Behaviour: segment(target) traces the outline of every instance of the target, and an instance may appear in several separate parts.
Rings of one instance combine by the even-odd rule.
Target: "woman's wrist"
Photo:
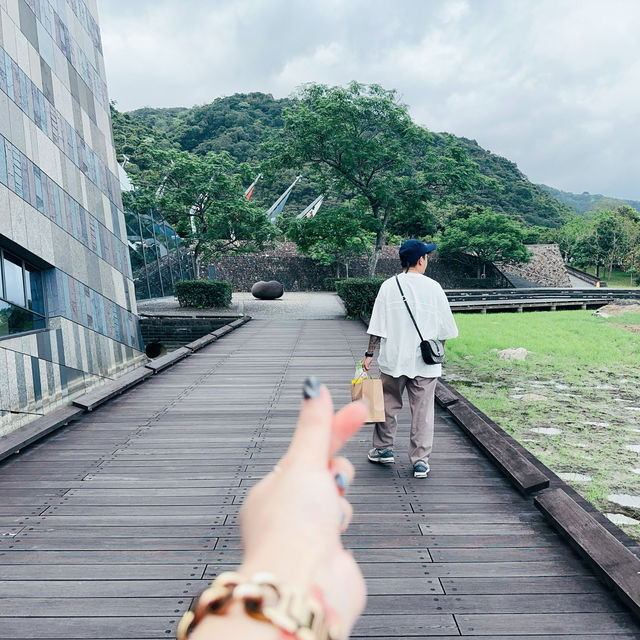
[[[240,638],[251,638],[257,640],[282,640],[288,636],[282,634],[281,630],[274,626],[248,616],[242,603],[234,602],[229,608],[225,615],[209,615],[202,620],[189,636],[189,640],[210,640],[214,638],[221,640],[236,640]]]
[[[240,626],[244,630],[242,635],[228,637],[245,637],[244,633],[251,634],[246,637],[254,637],[252,629],[259,631],[259,638],[283,640],[336,640],[342,637],[342,627],[338,616],[326,603],[321,589],[314,585],[308,593],[286,583],[270,573],[260,572],[248,577],[238,572],[227,572],[222,574],[201,594],[181,620],[177,632],[177,640],[191,640],[204,637],[216,629],[229,629],[238,634]],[[264,631],[263,626],[270,627],[269,631]],[[226,632],[221,638],[227,638]]]

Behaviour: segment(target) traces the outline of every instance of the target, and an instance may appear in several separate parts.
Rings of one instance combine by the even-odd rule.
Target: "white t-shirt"
[[[406,376],[410,378],[421,377],[438,377],[443,373],[441,364],[428,365],[423,361],[420,350],[420,339],[402,298],[394,276],[383,282],[375,301],[368,329],[369,334],[381,337],[380,353],[378,360],[380,371],[393,377]],[[423,338],[444,340],[457,337],[458,331],[445,294],[439,282],[416,272],[399,273],[398,278],[403,291]]]

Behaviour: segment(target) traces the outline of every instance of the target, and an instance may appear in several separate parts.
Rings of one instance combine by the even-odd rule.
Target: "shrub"
[[[362,313],[370,314],[379,289],[385,278],[381,277],[375,277],[371,278],[354,278],[339,280],[335,283],[337,293],[345,304],[347,315],[351,317],[355,317]]]
[[[175,282],[174,290],[174,294],[177,298],[181,307],[211,308],[212,307],[229,307],[232,299],[232,283],[227,281],[187,280]]]
[[[327,277],[323,279],[323,284],[324,290],[329,291],[336,291],[336,283],[342,279],[343,278],[333,277]]]

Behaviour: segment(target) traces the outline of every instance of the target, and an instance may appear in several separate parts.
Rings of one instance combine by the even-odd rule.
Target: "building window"
[[[15,334],[46,328],[46,319],[41,271],[10,252],[0,247],[0,338]]]

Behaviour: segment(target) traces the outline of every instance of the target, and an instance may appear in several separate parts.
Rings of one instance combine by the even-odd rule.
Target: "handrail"
[[[640,289],[621,289],[599,288],[580,289],[562,288],[516,288],[512,289],[460,290],[445,290],[449,302],[509,300],[517,299],[522,300],[550,299],[581,300],[589,300],[640,299]]]
[[[565,269],[569,274],[593,284],[600,287],[607,287],[606,283],[599,278],[591,274],[585,272],[569,265],[565,265]]]

